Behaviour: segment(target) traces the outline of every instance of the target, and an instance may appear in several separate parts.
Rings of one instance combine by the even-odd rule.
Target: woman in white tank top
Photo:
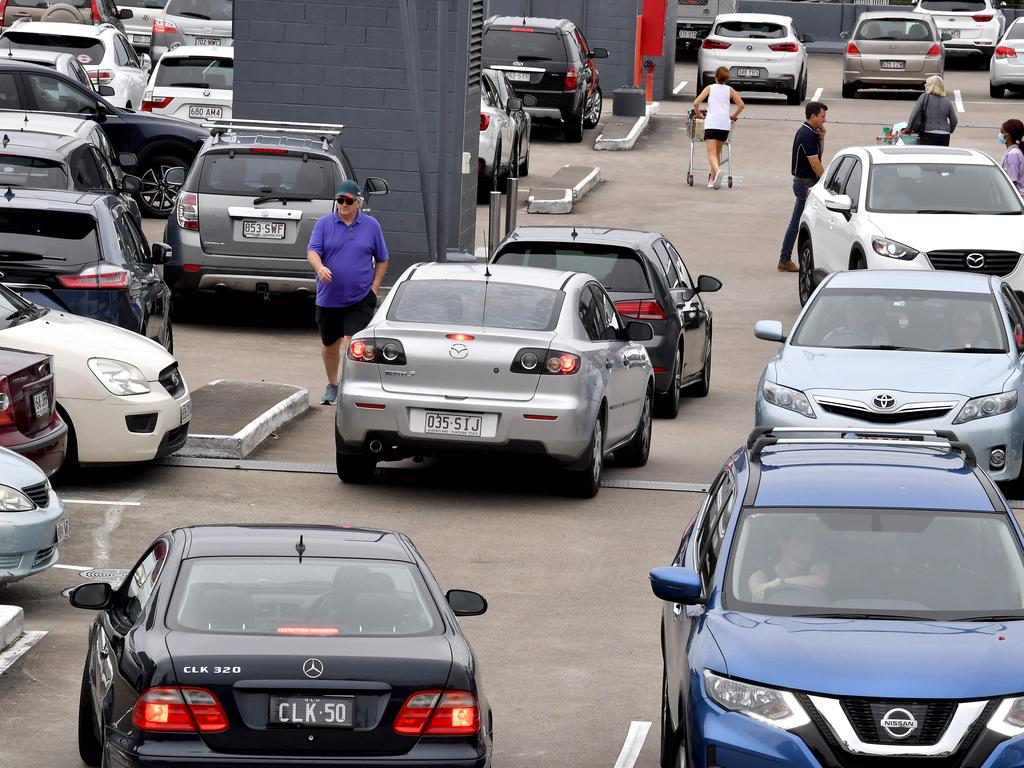
[[[718,189],[722,182],[721,156],[724,143],[728,140],[732,122],[736,120],[745,107],[744,103],[735,90],[728,85],[729,71],[727,67],[721,66],[715,72],[715,83],[705,87],[694,102],[693,106],[695,113],[699,113],[702,103],[706,101],[708,105],[704,123],[704,134],[710,169],[708,187]],[[737,105],[736,113],[731,113],[731,104]]]

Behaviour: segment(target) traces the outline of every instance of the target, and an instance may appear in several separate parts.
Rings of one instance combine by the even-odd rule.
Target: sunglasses
[[[352,197],[337,197],[337,202],[342,205],[354,205],[358,199]]]

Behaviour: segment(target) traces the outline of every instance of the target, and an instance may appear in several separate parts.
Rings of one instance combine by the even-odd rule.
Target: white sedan
[[[141,107],[145,111],[186,119],[199,123],[211,120],[231,119],[232,113],[234,48],[219,46],[182,46],[170,50],[160,58],[149,80]]]
[[[11,26],[0,37],[0,51],[19,49],[55,51],[73,54],[83,66],[95,87],[110,86],[115,94],[106,98],[112,105],[133,109],[140,107],[151,67],[149,56],[144,53],[140,58],[124,34],[111,25],[105,24],[97,26],[67,23],[23,21]]]
[[[174,358],[162,346],[140,335],[109,324],[37,306],[26,301],[5,286],[0,286],[0,319],[0,347],[49,354],[53,359],[57,408],[70,430],[66,463],[97,464],[143,462],[167,455],[185,445],[192,408],[189,390]]]
[[[990,97],[995,98],[1002,98],[1008,88],[1016,90],[1024,89],[1024,21],[1017,19],[1008,28],[1004,36],[999,40],[990,63]]]

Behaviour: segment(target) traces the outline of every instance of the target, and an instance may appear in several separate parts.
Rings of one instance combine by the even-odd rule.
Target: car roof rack
[[[847,447],[858,445],[911,447],[958,453],[962,455],[966,464],[972,468],[977,466],[976,456],[969,444],[959,440],[954,432],[947,430],[919,430],[851,427],[755,427],[749,435],[746,445],[752,459],[758,458],[765,448],[775,445],[827,445]]]
[[[328,150],[333,142],[341,135],[345,126],[341,124],[289,122],[256,120],[230,118],[203,123],[202,127],[209,128],[216,143],[219,143],[224,134],[244,132],[248,134],[265,133],[300,135],[315,137],[321,140],[324,150]]]

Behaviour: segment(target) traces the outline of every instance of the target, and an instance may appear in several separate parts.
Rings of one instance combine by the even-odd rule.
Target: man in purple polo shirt
[[[336,193],[336,211],[317,220],[308,245],[307,258],[317,277],[316,318],[323,346],[322,353],[328,382],[321,404],[336,404],[338,392],[338,377],[342,345],[347,349],[351,336],[365,328],[373,317],[381,284],[387,269],[388,253],[380,225],[376,219],[360,212],[363,197],[356,181],[345,180]]]

